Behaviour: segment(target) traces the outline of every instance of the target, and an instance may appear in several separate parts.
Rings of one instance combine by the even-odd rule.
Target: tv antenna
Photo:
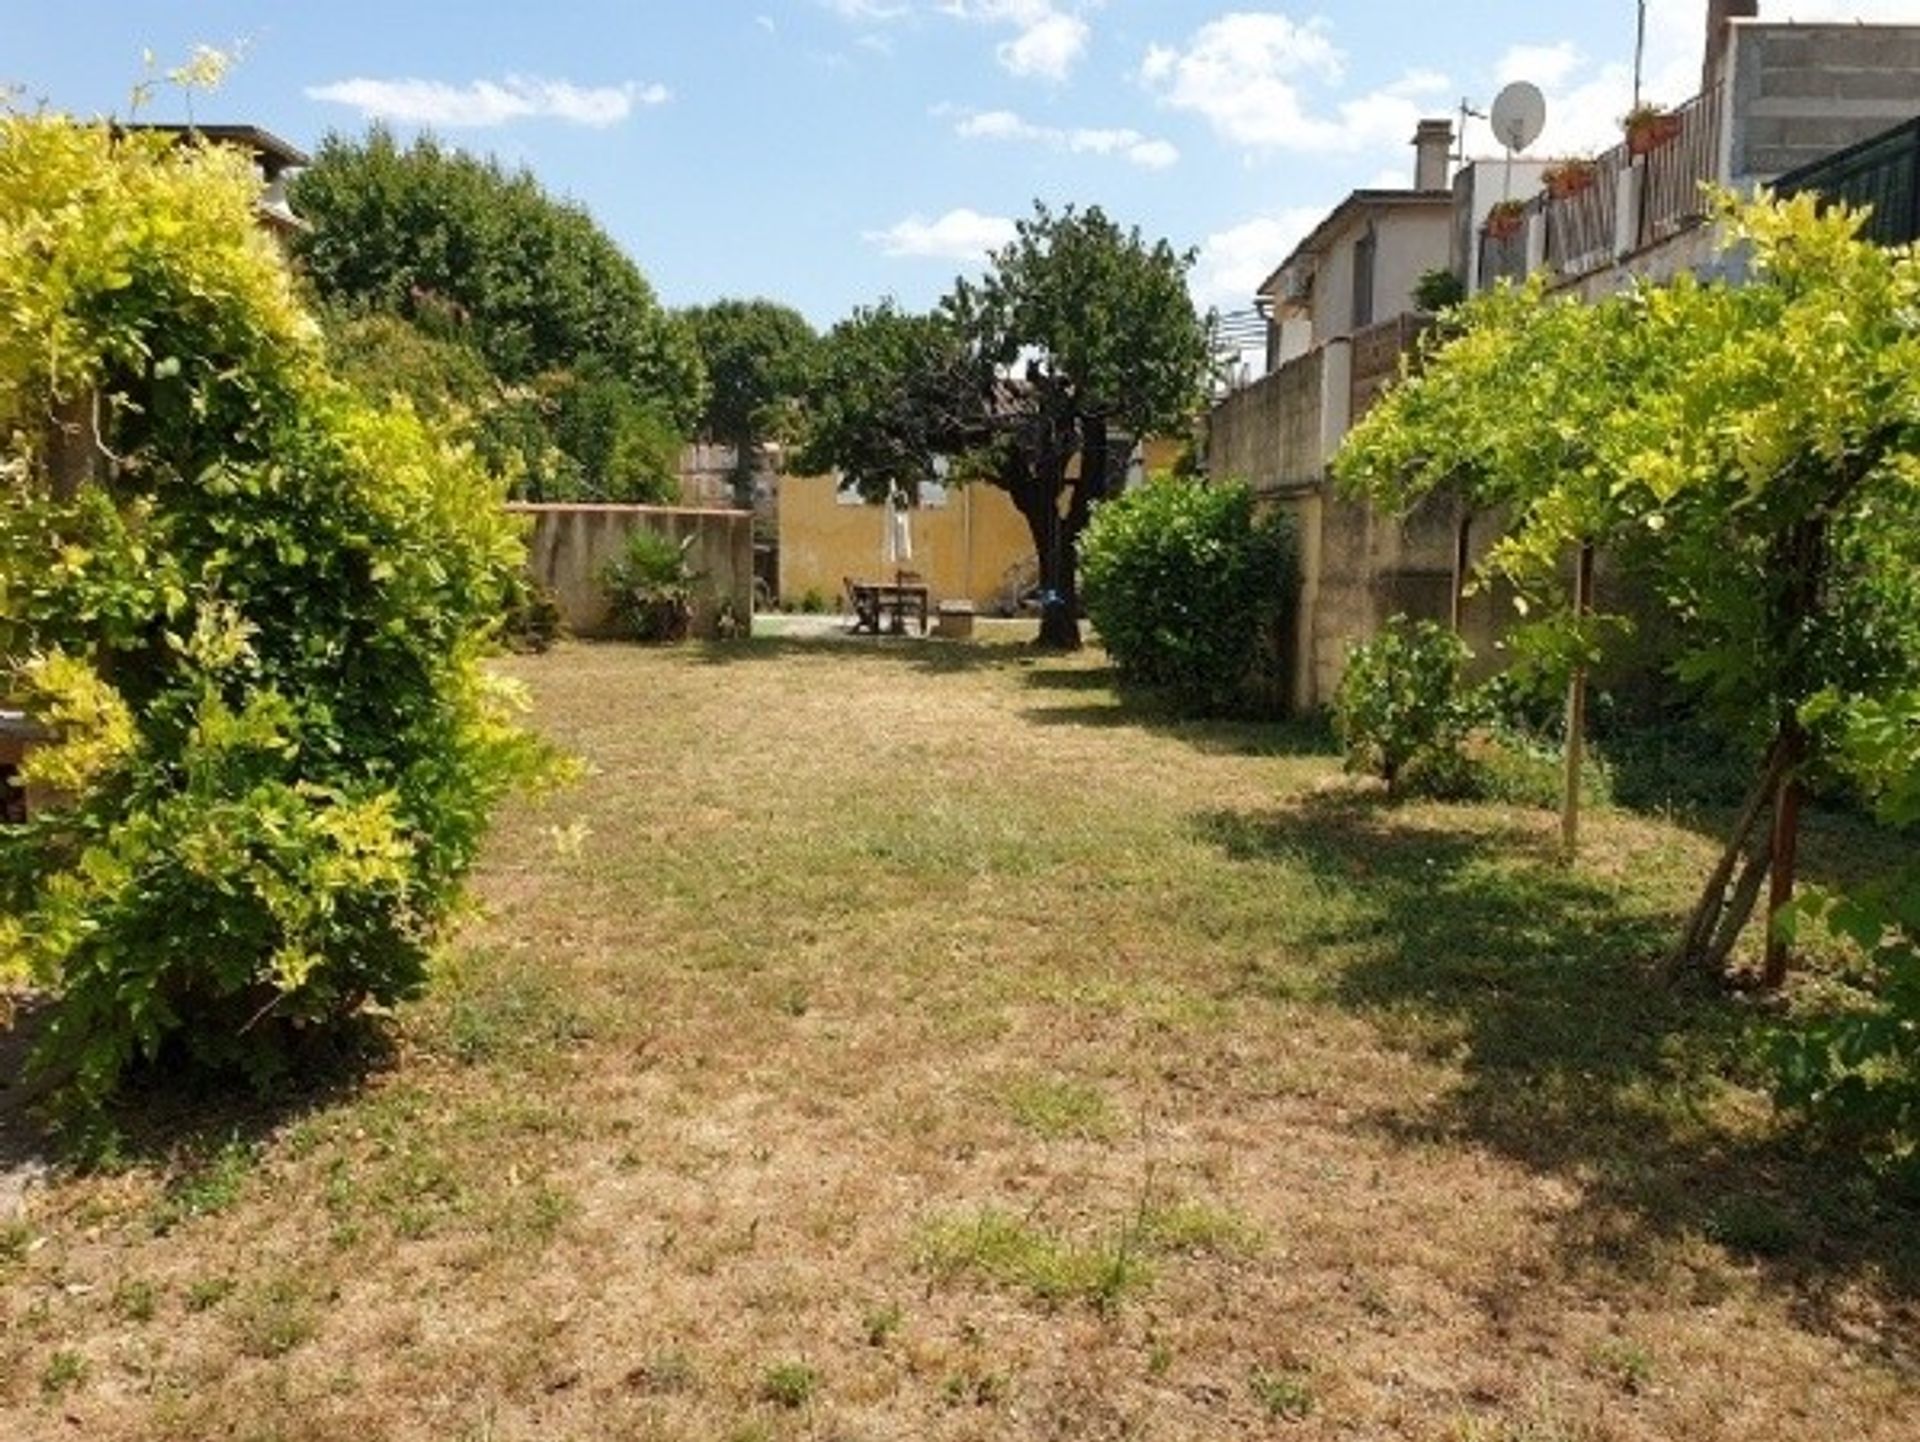
[[[1495,135],[1506,150],[1505,181],[1503,199],[1511,199],[1512,164],[1515,154],[1523,152],[1539,139],[1546,122],[1545,98],[1539,88],[1527,81],[1515,81],[1506,86],[1493,101],[1489,121]]]

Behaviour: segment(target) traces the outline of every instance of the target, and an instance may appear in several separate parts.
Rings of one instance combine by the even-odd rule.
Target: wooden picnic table
[[[891,617],[890,631],[894,634],[904,634],[906,619],[910,612],[917,617],[919,634],[926,635],[929,628],[930,588],[926,583],[902,581],[886,582],[848,579],[846,583],[855,618],[854,631],[879,635],[883,618]]]

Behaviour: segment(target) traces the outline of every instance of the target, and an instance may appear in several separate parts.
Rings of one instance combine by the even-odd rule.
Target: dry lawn
[[[436,994],[389,1024],[390,1045],[316,1095],[246,1111],[168,1093],[133,1111],[121,1164],[86,1176],[60,1171],[0,1233],[0,1436],[9,1439],[889,1439],[1335,1437],[1521,1442],[1915,1438],[1920,1365],[1915,1219],[1851,1166],[1782,1131],[1755,1088],[1753,1007],[1661,992],[1642,973],[1711,847],[1684,827],[1614,811],[1592,821],[1590,861],[1570,873],[1550,861],[1551,815],[1497,807],[1383,807],[1290,730],[1169,724],[1115,702],[1097,658],[1037,661],[1014,649],[758,642],[721,652],[575,647],[512,665],[532,685],[539,725],[593,766],[582,785],[519,807],[500,829]]]

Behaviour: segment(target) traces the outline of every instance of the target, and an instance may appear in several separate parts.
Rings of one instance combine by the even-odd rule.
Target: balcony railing
[[[1523,280],[1528,272],[1528,254],[1527,225],[1523,222],[1517,231],[1502,237],[1483,230],[1480,237],[1479,264],[1476,291],[1490,290],[1501,280]]]
[[[1781,176],[1774,188],[1785,197],[1808,191],[1853,206],[1872,206],[1872,213],[1863,232],[1868,238],[1887,247],[1920,241],[1920,117],[1890,131]]]
[[[1591,183],[1575,194],[1545,200],[1546,262],[1556,276],[1577,276],[1601,267],[1614,257],[1618,224],[1619,178],[1629,159],[1623,147],[1607,154],[1594,163]]]
[[[1707,213],[1703,186],[1722,178],[1720,174],[1722,88],[1717,85],[1669,113],[1678,123],[1678,133],[1644,157],[1638,240],[1641,247],[1658,243],[1700,222]]]

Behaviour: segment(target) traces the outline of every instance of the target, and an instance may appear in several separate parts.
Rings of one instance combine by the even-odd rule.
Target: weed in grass
[[[863,1332],[868,1346],[876,1348],[884,1347],[898,1333],[903,1321],[902,1309],[896,1304],[889,1304],[869,1310],[863,1320]]]
[[[1105,1140],[1116,1131],[1116,1121],[1105,1097],[1091,1086],[1062,1079],[1041,1077],[1016,1080],[1005,1089],[1004,1100],[1015,1121],[1027,1130],[1047,1139]]]
[[[67,1349],[59,1349],[52,1354],[41,1372],[40,1387],[42,1395],[50,1399],[78,1389],[85,1384],[89,1371],[87,1360],[77,1352]]]
[[[767,1369],[762,1376],[758,1393],[762,1400],[788,1410],[797,1410],[807,1405],[817,1394],[820,1384],[819,1374],[804,1362],[788,1361],[775,1364]]]
[[[1257,1365],[1249,1376],[1249,1387],[1255,1399],[1270,1417],[1284,1421],[1303,1421],[1314,1410],[1315,1398],[1305,1374],[1293,1370],[1273,1371]]]
[[[235,1282],[231,1277],[219,1276],[195,1280],[190,1283],[183,1299],[186,1310],[192,1313],[200,1313],[210,1310],[228,1297],[235,1290]]]
[[[1630,1394],[1638,1395],[1647,1391],[1652,1383],[1654,1371],[1651,1354],[1642,1346],[1623,1338],[1612,1338],[1595,1347],[1591,1360],[1595,1369]]]
[[[1157,1380],[1164,1379],[1171,1371],[1173,1360],[1173,1351],[1165,1342],[1155,1339],[1149,1346],[1146,1362],[1146,1369],[1149,1376]]]
[[[697,1378],[691,1358],[680,1350],[669,1350],[651,1356],[628,1372],[625,1378],[626,1385],[636,1391],[656,1396],[677,1395],[691,1391]]]
[[[494,957],[466,958],[452,970],[439,1034],[445,1049],[457,1060],[470,1066],[560,1048],[592,1034],[583,1014],[551,974],[527,964]]]
[[[246,1178],[255,1163],[255,1149],[234,1136],[211,1155],[171,1181],[151,1211],[150,1222],[155,1235],[164,1235],[189,1219],[218,1214],[233,1206],[240,1196]]]
[[[991,1207],[972,1215],[935,1224],[924,1231],[919,1252],[920,1265],[945,1276],[971,1274],[997,1284],[1022,1289],[1047,1304],[1080,1301],[1108,1311],[1127,1295],[1150,1284],[1153,1272],[1134,1227],[1123,1226],[1090,1243],[1080,1244],[1050,1235],[1035,1224]]]
[[[114,1311],[125,1320],[141,1324],[151,1321],[157,1310],[159,1291],[152,1282],[142,1278],[127,1278],[117,1283],[113,1297]]]
[[[28,1254],[33,1240],[33,1230],[24,1222],[10,1222],[0,1225],[0,1267],[10,1266],[23,1261]]]
[[[1004,1374],[984,1371],[970,1364],[947,1378],[942,1386],[942,1398],[949,1407],[992,1407],[1005,1403],[1011,1392],[1011,1381]]]
[[[315,1302],[300,1284],[289,1278],[274,1278],[248,1289],[237,1301],[234,1316],[239,1348],[247,1356],[268,1360],[284,1356],[314,1336],[318,1320]]]
[[[1238,1214],[1203,1202],[1179,1201],[1149,1204],[1142,1210],[1138,1225],[1142,1236],[1156,1252],[1176,1253],[1253,1254],[1262,1243],[1258,1229]]]

